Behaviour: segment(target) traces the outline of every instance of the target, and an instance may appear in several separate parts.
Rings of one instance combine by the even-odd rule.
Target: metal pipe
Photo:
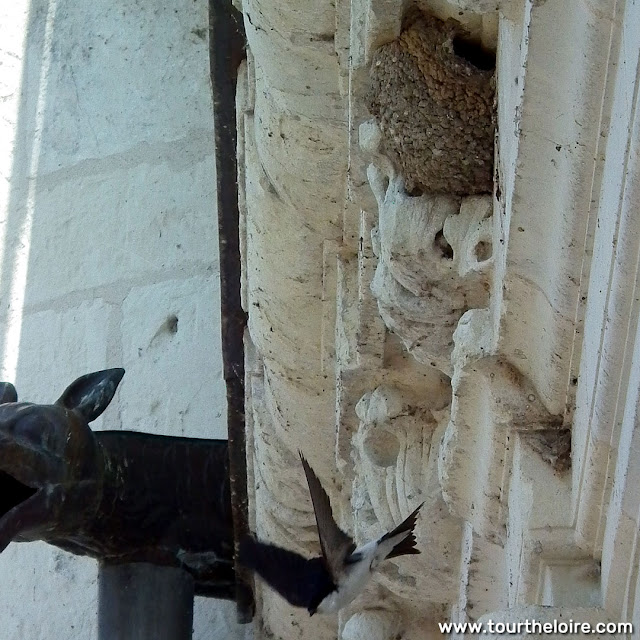
[[[146,563],[133,563],[117,565],[101,564],[98,585],[98,640],[191,640],[192,634],[194,591],[194,579],[186,572],[176,567],[162,567]]]

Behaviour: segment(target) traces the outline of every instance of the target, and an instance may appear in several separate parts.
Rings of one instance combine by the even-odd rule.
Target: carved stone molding
[[[244,126],[246,227],[245,294],[251,336],[261,363],[254,382],[254,467],[256,531],[268,539],[310,554],[315,547],[312,514],[294,453],[301,446],[327,486],[337,519],[359,542],[376,537],[425,500],[416,530],[421,556],[389,562],[370,584],[365,594],[335,620],[312,622],[263,588],[262,619],[266,631],[286,640],[340,634],[344,640],[441,637],[436,622],[474,620],[493,611],[497,620],[537,614],[636,617],[638,501],[632,493],[639,463],[633,425],[637,422],[637,223],[637,60],[627,53],[638,48],[638,4],[629,0],[581,1],[421,0],[413,4],[444,21],[453,17],[486,49],[497,50],[497,133],[492,196],[411,195],[397,158],[385,156],[385,136],[366,107],[370,66],[379,48],[399,38],[407,6],[398,0],[361,0],[285,5],[268,0],[247,0],[243,5],[250,48]]]
[[[395,567],[391,564],[384,566],[375,581],[396,597],[401,598],[405,606],[415,601],[416,592],[420,592],[423,602],[440,603],[448,601],[456,589],[457,576],[451,568],[457,565],[460,546],[461,529],[459,520],[451,515],[443,500],[437,474],[438,451],[443,429],[448,417],[448,411],[433,411],[418,401],[414,393],[387,386],[381,386],[361,397],[355,409],[361,423],[353,438],[354,477],[351,505],[356,516],[356,534],[364,540],[375,538],[398,523],[420,503],[424,502],[424,514],[416,531],[419,547],[432,549],[430,554],[417,556],[409,563],[400,559]]]
[[[561,456],[556,453],[555,441],[567,437],[561,417],[550,414],[542,403],[532,384],[512,365],[496,357],[487,357],[469,364],[452,378],[453,398],[451,408],[451,419],[446,430],[440,454],[439,472],[445,499],[454,512],[473,524],[474,530],[499,542],[506,539],[507,508],[509,497],[509,481],[514,444],[518,433],[526,440],[532,439],[541,456],[557,466],[563,466],[569,451],[563,450]],[[554,440],[546,434],[558,434]]]
[[[488,305],[492,259],[492,235],[491,200],[483,197],[465,198],[462,202],[452,197],[428,196],[411,197],[406,193],[400,176],[388,177],[372,163],[368,170],[369,181],[378,204],[379,222],[373,233],[373,248],[378,257],[378,264],[371,288],[377,300],[380,313],[387,327],[400,337],[408,351],[423,365],[436,367],[451,376],[451,354],[453,350],[453,334],[462,315],[471,308],[484,308]]]

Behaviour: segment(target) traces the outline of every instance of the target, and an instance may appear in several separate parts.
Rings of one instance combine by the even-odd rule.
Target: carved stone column
[[[317,549],[307,498],[293,454],[297,446],[313,452],[340,522],[361,541],[373,538],[425,500],[416,531],[422,556],[389,563],[338,620],[341,637],[440,637],[440,621],[513,620],[528,614],[610,620],[635,619],[637,503],[630,488],[638,469],[633,426],[637,415],[638,241],[637,100],[640,13],[636,2],[618,0],[601,2],[421,0],[408,7],[398,0],[352,0],[321,8],[317,23],[323,45],[307,32],[308,7],[299,7],[300,27],[292,27],[290,14],[266,2],[245,3],[243,12],[255,31],[247,95],[256,95],[245,114],[246,296],[256,366],[252,389],[256,529],[262,536],[299,550]],[[287,621],[297,616],[263,589],[265,626],[288,638],[299,634]],[[299,47],[300,62],[280,73],[268,66],[277,47]],[[296,115],[307,124],[315,117],[317,135],[292,136],[280,125]],[[340,175],[339,217],[325,199]],[[306,214],[304,232],[285,207],[294,200]],[[495,113],[484,107],[488,90],[495,91]],[[301,102],[294,105],[282,83],[285,77]],[[308,150],[320,140],[326,145],[311,159]],[[311,105],[306,91],[325,92]],[[336,108],[325,130],[328,103]],[[481,170],[493,158],[489,181]],[[312,58],[319,76],[308,75]]]

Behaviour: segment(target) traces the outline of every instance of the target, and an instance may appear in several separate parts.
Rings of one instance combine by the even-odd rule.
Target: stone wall
[[[14,381],[22,400],[52,403],[71,380],[80,374],[108,367],[124,366],[127,372],[112,404],[94,427],[202,437],[226,437],[225,391],[221,373],[213,121],[209,75],[207,2],[178,0],[155,4],[128,1],[111,3],[59,0],[3,3],[1,20],[4,34],[0,52],[3,95],[0,129],[3,141],[0,225],[0,379]],[[13,544],[0,557],[0,634],[4,640],[91,640],[97,636],[97,564],[39,543]],[[195,639],[237,637],[234,605],[198,598],[195,613]]]
[[[309,555],[320,550],[297,448],[301,448],[327,486],[338,522],[361,542],[380,534],[425,501],[416,532],[422,556],[388,562],[364,595],[337,616],[308,619],[258,581],[258,626],[264,637],[374,639],[441,637],[437,622],[572,618],[586,621],[637,620],[637,524],[640,508],[631,488],[640,465],[635,443],[638,385],[637,343],[638,199],[638,3],[630,1],[567,1],[361,0],[285,4],[271,0],[242,0],[250,54],[239,83],[238,128],[244,251],[244,304],[249,316],[247,411],[253,526],[260,537]],[[454,185],[479,156],[465,158],[448,125],[469,135],[467,113],[451,99],[451,113],[395,76],[393,82],[375,65],[399,65],[406,77],[434,71],[415,57],[415,34],[406,35],[407,16],[418,8],[441,20],[454,19],[467,44],[441,37],[437,45],[457,71],[496,52],[493,182],[489,189],[442,192],[448,176],[431,174],[416,181],[414,152],[443,158]],[[381,106],[371,95],[371,73],[378,91],[398,91]],[[428,116],[422,128],[413,121],[421,108]],[[425,78],[423,94],[434,84]]]
[[[238,152],[243,254],[243,303],[250,317],[247,341],[247,427],[252,527],[260,537],[307,554],[318,553],[317,533],[297,450],[302,449],[328,489],[338,522],[360,542],[378,535],[425,501],[416,532],[422,556],[387,563],[363,596],[337,616],[313,617],[293,609],[258,581],[257,636],[291,639],[340,637],[344,640],[441,637],[437,622],[575,619],[586,622],[626,620],[639,624],[637,538],[640,504],[637,499],[638,315],[638,63],[640,10],[633,0],[418,0],[299,0],[241,0],[249,47],[238,88]],[[217,345],[217,296],[211,111],[204,4],[176,2],[158,9],[133,3],[103,8],[60,0],[36,0],[0,9],[15,28],[3,44],[4,73],[1,130],[14,155],[3,161],[0,301],[0,366],[25,400],[52,401],[72,378],[89,370],[124,365],[128,375],[99,426],[205,436],[223,435],[222,390]],[[394,112],[382,123],[370,111],[370,67],[383,47],[397,40],[415,8],[467,30],[468,42],[496,55],[494,171],[490,194],[408,188],[401,158],[412,138],[388,153]],[[95,638],[95,564],[40,545],[12,545],[0,557],[3,638]],[[198,601],[195,638],[234,636],[233,607]],[[474,50],[445,39],[446,53],[468,60]],[[421,141],[420,154],[448,151]],[[466,166],[460,148],[446,166]]]

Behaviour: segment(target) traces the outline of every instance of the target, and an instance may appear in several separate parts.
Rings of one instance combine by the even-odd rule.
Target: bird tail
[[[405,534],[397,544],[396,544],[385,558],[391,558],[403,555],[418,554],[421,552],[416,547],[416,539],[414,531],[418,513],[424,503],[422,503],[399,525],[393,530],[384,535],[379,542],[383,542]]]

